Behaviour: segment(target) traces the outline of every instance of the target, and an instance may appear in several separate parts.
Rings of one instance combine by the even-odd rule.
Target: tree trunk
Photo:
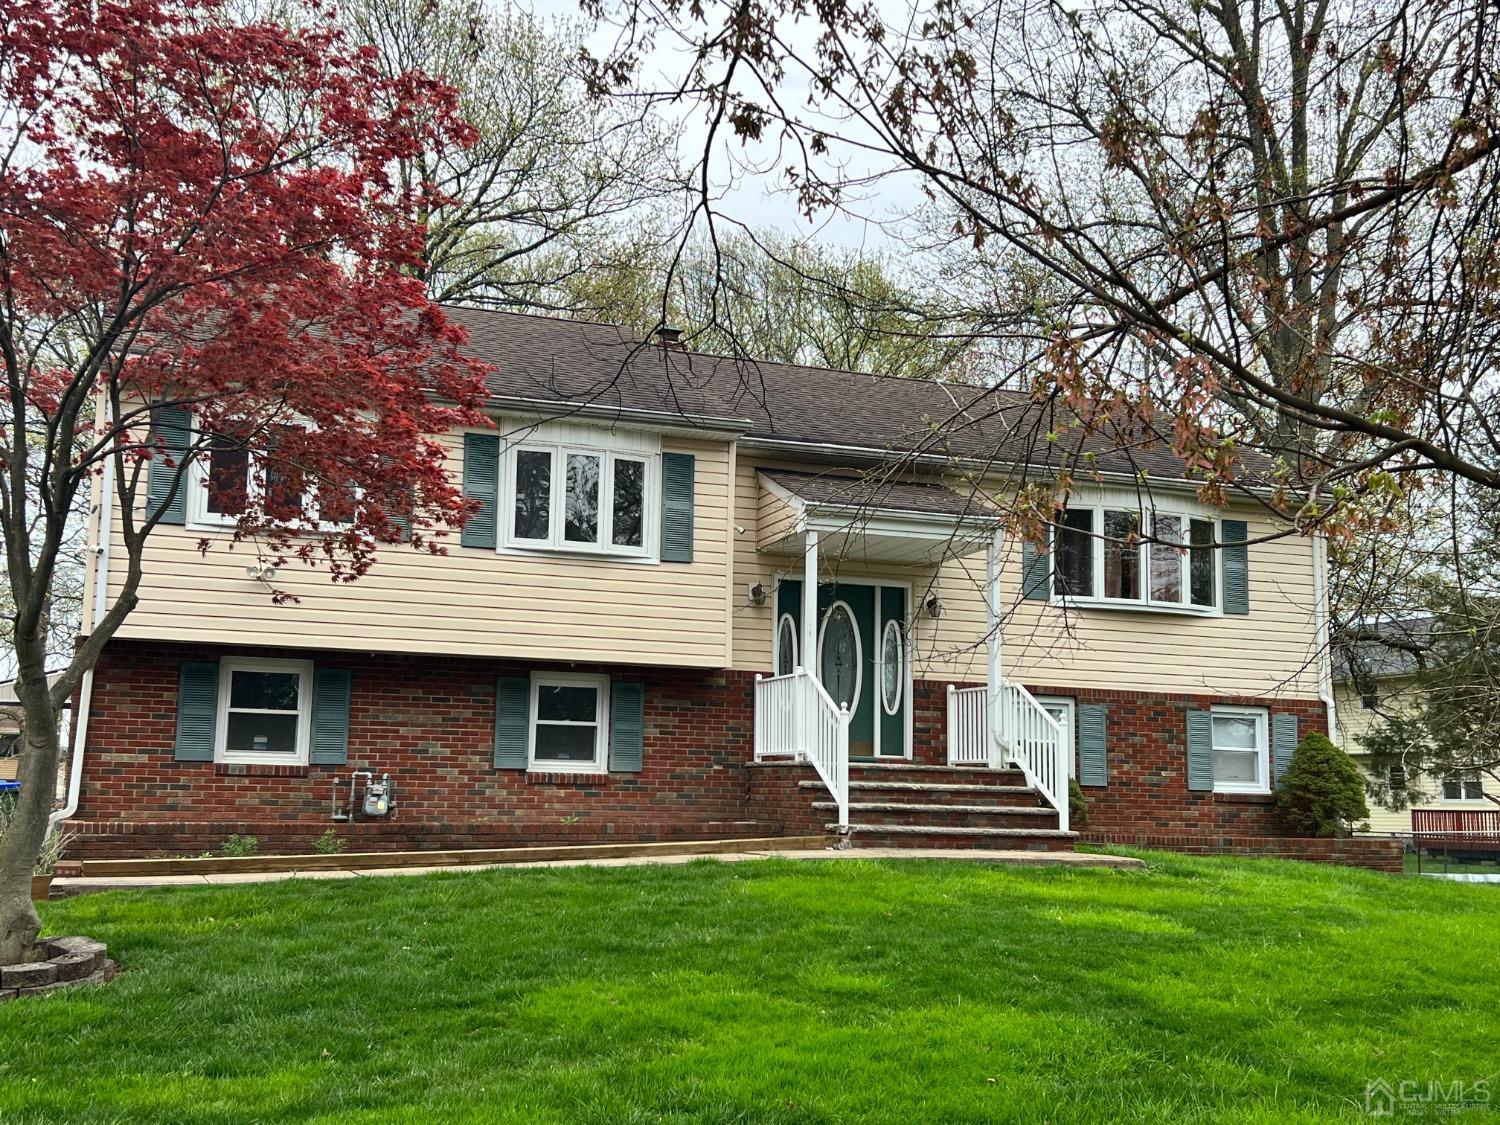
[[[0,964],[11,964],[27,960],[40,930],[40,921],[31,899],[31,879],[35,859],[46,836],[55,794],[56,770],[59,757],[58,717],[51,704],[45,674],[38,670],[22,673],[16,682],[16,691],[24,711],[24,731],[19,775],[20,787],[9,828],[0,839]]]

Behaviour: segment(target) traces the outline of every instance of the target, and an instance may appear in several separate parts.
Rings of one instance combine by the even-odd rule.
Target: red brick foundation
[[[1330,839],[1260,836],[1241,836],[1191,835],[1179,833],[1134,833],[1088,829],[1081,833],[1083,842],[1102,843],[1167,850],[1199,855],[1229,855],[1284,859],[1359,867],[1371,870],[1398,874],[1403,871],[1403,841],[1398,838],[1360,836]]]
[[[214,647],[119,641],[108,648],[96,671],[80,810],[69,829],[80,833],[75,855],[150,856],[213,852],[230,834],[255,835],[263,853],[304,851],[332,826],[351,850],[446,848],[802,834],[821,831],[823,817],[809,807],[817,795],[796,783],[817,776],[805,766],[752,766],[754,676],[742,671],[575,667],[642,681],[646,687],[645,758],[642,772],[574,776],[492,768],[496,675],[529,673],[529,665],[457,657],[331,654],[318,658],[351,669],[350,752],[347,766],[254,767],[178,762],[173,759],[180,661],[221,655]],[[1192,793],[1186,789],[1185,712],[1221,702],[1251,703],[1298,713],[1301,730],[1324,729],[1323,707],[1315,700],[1268,701],[1075,690],[1037,685],[1032,691],[1108,706],[1108,786],[1088,788],[1090,828],[1114,838],[1149,836],[1262,838],[1279,834],[1267,800]],[[336,824],[329,816],[333,782],[358,768],[391,773],[397,807],[388,819]],[[946,682],[917,681],[913,710],[914,761],[934,765],[946,762]],[[284,650],[236,650],[241,655],[284,656]]]

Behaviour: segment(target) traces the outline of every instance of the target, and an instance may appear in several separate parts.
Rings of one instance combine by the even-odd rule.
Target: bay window
[[[505,546],[645,557],[652,553],[651,523],[656,517],[651,481],[658,469],[654,451],[576,448],[567,444],[545,445],[527,442],[511,446],[503,456],[502,524]]]
[[[1146,512],[1105,504],[1097,506],[1070,506],[1052,528],[1053,556],[1051,598],[1065,603],[1167,609],[1208,613],[1218,608],[1218,574],[1217,524],[1214,518],[1164,510]]]

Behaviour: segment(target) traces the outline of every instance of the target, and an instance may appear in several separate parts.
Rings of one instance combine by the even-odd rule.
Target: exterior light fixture
[[[940,618],[944,610],[943,604],[935,593],[928,597],[924,604],[924,608],[928,616],[933,619]]]
[[[749,585],[748,591],[748,595],[750,603],[755,606],[762,606],[766,604],[768,596],[768,592],[764,584],[760,582],[754,582]]]

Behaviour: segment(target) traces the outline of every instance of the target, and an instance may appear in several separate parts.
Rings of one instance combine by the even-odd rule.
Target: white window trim
[[[1210,741],[1211,755],[1216,756],[1219,751],[1214,742],[1214,727],[1212,719],[1216,716],[1223,716],[1252,718],[1256,724],[1256,741],[1257,773],[1260,781],[1253,784],[1245,784],[1214,781],[1214,793],[1270,794],[1269,713],[1263,708],[1222,705],[1215,705],[1210,708]],[[1243,749],[1225,747],[1226,751],[1245,753]]]
[[[1072,697],[1048,696],[1036,696],[1037,703],[1044,707],[1056,707],[1064,711],[1065,715],[1062,721],[1068,741],[1068,776],[1071,780],[1078,776],[1078,758],[1076,714],[1076,699]]]
[[[184,478],[184,485],[187,489],[185,526],[190,530],[213,531],[232,529],[237,525],[239,517],[230,514],[209,512],[207,507],[211,450],[206,444],[200,453],[195,456]],[[300,530],[319,533],[340,530],[348,525],[322,521],[316,500],[316,487],[310,486],[303,497],[302,516],[296,521],[285,521]],[[260,508],[264,499],[263,475],[260,452],[252,448],[246,450],[247,460],[246,507]],[[198,426],[195,418],[192,436],[193,443],[208,437]],[[285,425],[308,427],[309,423],[294,419]]]
[[[772,663],[773,675],[781,675],[782,638],[783,626],[789,624],[790,626],[792,665],[793,670],[800,666],[798,649],[800,640],[796,623],[791,613],[783,612],[777,620],[773,637],[773,658]]]
[[[308,764],[313,688],[313,662],[289,660],[250,658],[225,658],[220,660],[220,674],[215,723],[214,761],[229,764],[267,764],[299,766]],[[296,672],[299,676],[298,697],[298,722],[295,754],[290,755],[282,753],[242,751],[229,752],[226,747],[231,683],[234,671]]]
[[[1483,776],[1476,770],[1459,770],[1452,773],[1461,780],[1460,785],[1460,796],[1451,798],[1446,795],[1444,787],[1447,778],[1439,777],[1437,787],[1437,798],[1440,803],[1451,805],[1470,805],[1483,804],[1489,808],[1489,803],[1483,793]],[[1464,786],[1468,780],[1467,775],[1472,775],[1472,779],[1480,788],[1480,794],[1476,797],[1467,797],[1462,795]]]
[[[1222,569],[1222,528],[1220,516],[1185,506],[1160,505],[1143,511],[1138,505],[1103,499],[1086,503],[1069,503],[1068,512],[1088,511],[1091,515],[1091,550],[1092,590],[1103,591],[1107,540],[1103,536],[1104,510],[1129,512],[1144,522],[1158,516],[1181,518],[1183,535],[1190,536],[1191,520],[1207,522],[1213,526],[1214,541],[1221,545],[1210,549],[1214,570],[1212,584],[1214,605],[1204,606],[1191,603],[1190,554],[1184,553],[1181,571],[1184,600],[1179,602],[1150,600],[1149,542],[1142,540],[1136,547],[1140,585],[1144,597],[1131,599],[1106,597],[1100,594],[1083,597],[1057,593],[1058,549],[1061,535],[1066,528],[1060,523],[1048,528],[1048,604],[1066,608],[1103,608],[1137,612],[1213,617],[1223,617]]]
[[[544,427],[538,427],[524,437],[502,443],[500,474],[497,551],[504,553],[537,553],[605,556],[622,561],[659,562],[660,531],[660,442],[599,431],[598,440],[576,440],[576,433],[568,439],[548,440]],[[514,534],[518,455],[523,452],[545,452],[551,456],[548,539],[522,539]],[[599,539],[593,544],[566,540],[565,525],[567,459],[570,454],[600,458],[598,529]],[[640,547],[613,544],[613,502],[615,467],[619,460],[639,461],[645,464],[643,487],[643,533]]]
[[[551,672],[531,674],[528,731],[528,770],[533,772],[594,774],[608,772],[610,680],[607,675]],[[570,762],[550,760],[536,760],[536,736],[539,719],[539,689],[546,686],[591,686],[597,689],[596,715],[597,725],[594,760],[587,762]],[[590,724],[554,722],[548,721],[547,726],[585,726]]]

